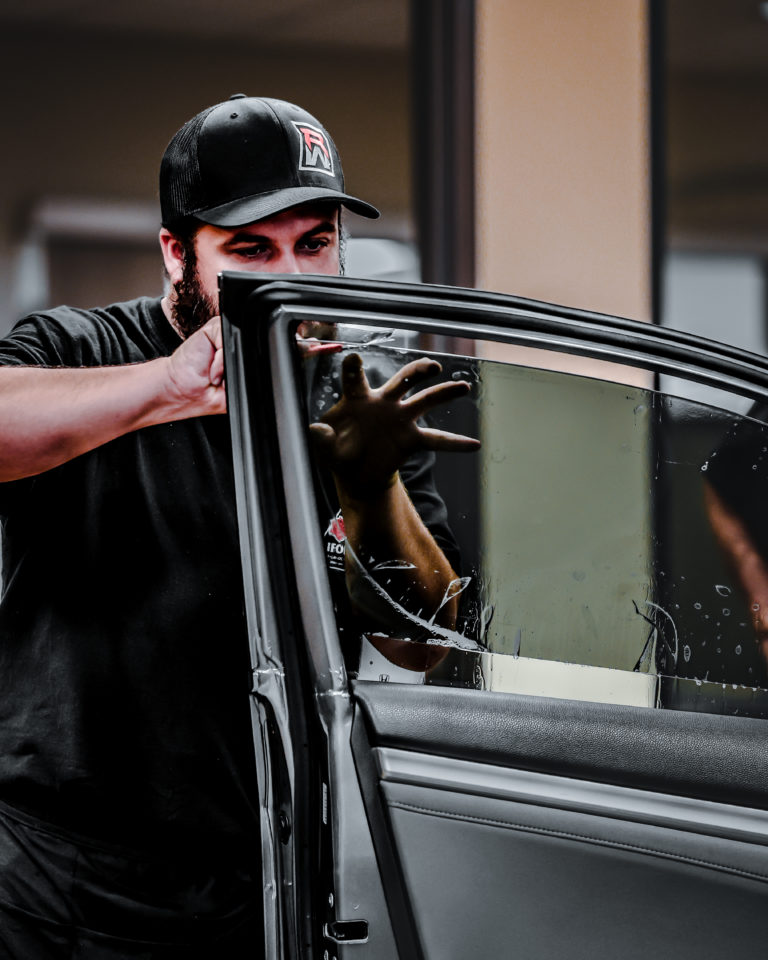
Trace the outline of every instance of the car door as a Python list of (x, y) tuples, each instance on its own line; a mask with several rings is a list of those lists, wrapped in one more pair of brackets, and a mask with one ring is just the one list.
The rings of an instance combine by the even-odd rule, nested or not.
[[(226, 368), (254, 681), (252, 701), (262, 823), (268, 957), (557, 958), (715, 957), (736, 949), (745, 956), (762, 956), (768, 934), (768, 679), (762, 605), (768, 606), (768, 407), (768, 362), (733, 349), (643, 324), (482, 292), (314, 277), (282, 278), (224, 274), (221, 290)], [(338, 365), (352, 351), (379, 380), (414, 357), (435, 356), (443, 378), (470, 382), (471, 394), (429, 412), (430, 426), (480, 438), (479, 453), (440, 453), (426, 466), (450, 531), (454, 577), (443, 598), (457, 597), (459, 613), (452, 629), (438, 629), (435, 610), (411, 610), (398, 594), (401, 557), (355, 558), (384, 603), (380, 625), (359, 631), (338, 588), (349, 558), (342, 520), (308, 430), (340, 396)], [(303, 322), (335, 344), (311, 356), (295, 337)], [(410, 495), (419, 510), (428, 497), (415, 481)]]

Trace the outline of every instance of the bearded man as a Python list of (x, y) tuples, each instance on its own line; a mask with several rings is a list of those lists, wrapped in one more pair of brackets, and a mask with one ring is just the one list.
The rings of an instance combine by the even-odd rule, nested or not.
[[(323, 125), (305, 111), (284, 101), (236, 96), (199, 114), (177, 131), (161, 164), (162, 249), (171, 294), (90, 310), (61, 307), (23, 319), (0, 344), (0, 512), (3, 524), (4, 591), (0, 619), (0, 958), (153, 958), (252, 957), (262, 940), (258, 822), (249, 702), (251, 683), (245, 622), (217, 291), (217, 274), (223, 270), (339, 274), (342, 260), (341, 207), (370, 218), (376, 209), (345, 192), (339, 154)], [(421, 430), (415, 418), (431, 406), (464, 392), (466, 385), (451, 383), (417, 405), (410, 419), (400, 416), (404, 394), (438, 365), (418, 360), (377, 390), (368, 390), (359, 357), (345, 360), (343, 403), (317, 430), (336, 480), (349, 538), (396, 550), (433, 574), (417, 587), (421, 607), (438, 606), (454, 571), (405, 491), (396, 462), (417, 447), (470, 449), (473, 442)], [(363, 473), (342, 469), (335, 448), (339, 418), (365, 417), (373, 407), (394, 425), (394, 460), (368, 456)], [(449, 606), (439, 611), (444, 624), (453, 616)]]

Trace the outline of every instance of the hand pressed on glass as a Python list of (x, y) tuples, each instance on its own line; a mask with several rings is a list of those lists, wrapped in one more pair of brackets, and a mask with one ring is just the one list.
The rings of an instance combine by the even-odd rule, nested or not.
[(328, 463), (340, 488), (348, 497), (364, 500), (376, 496), (396, 482), (398, 470), (409, 456), (419, 450), (464, 452), (477, 450), (481, 444), (476, 439), (419, 425), (417, 420), (437, 406), (465, 396), (471, 388), (467, 381), (450, 381), (429, 386), (408, 397), (409, 392), (441, 371), (441, 364), (425, 357), (408, 363), (379, 388), (371, 388), (366, 377), (361, 357), (357, 354), (349, 354), (342, 363), (342, 397), (320, 420), (309, 427), (321, 455)]

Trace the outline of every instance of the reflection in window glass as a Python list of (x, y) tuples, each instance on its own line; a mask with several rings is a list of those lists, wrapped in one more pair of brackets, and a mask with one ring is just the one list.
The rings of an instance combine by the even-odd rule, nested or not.
[[(472, 383), (471, 395), (436, 406), (425, 418), (430, 427), (480, 438), (482, 445), (477, 453), (438, 452), (417, 455), (401, 471), (413, 502), (454, 572), (441, 602), (425, 609), (417, 585), (422, 573), (399, 557), (351, 552), (333, 480), (317, 447), (317, 488), (327, 564), (342, 643), (350, 670), (370, 679), (454, 684), (538, 695), (765, 716), (768, 707), (768, 514), (764, 493), (768, 477), (768, 407), (745, 416), (624, 384), (473, 358), (439, 356), (443, 372), (429, 382), (464, 380)], [(374, 388), (419, 355), (378, 335), (340, 329), (343, 351), (304, 358), (309, 422), (321, 421), (342, 396), (340, 370), (344, 355), (358, 353)], [(456, 621), (446, 628), (443, 604), (458, 604)]]

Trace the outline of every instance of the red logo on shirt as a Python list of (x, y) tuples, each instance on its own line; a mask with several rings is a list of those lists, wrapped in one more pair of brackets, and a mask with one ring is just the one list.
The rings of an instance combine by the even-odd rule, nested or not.
[(335, 517), (330, 521), (328, 529), (326, 531), (326, 536), (329, 535), (333, 536), (337, 542), (342, 543), (346, 538), (346, 536), (343, 517), (340, 510)]

